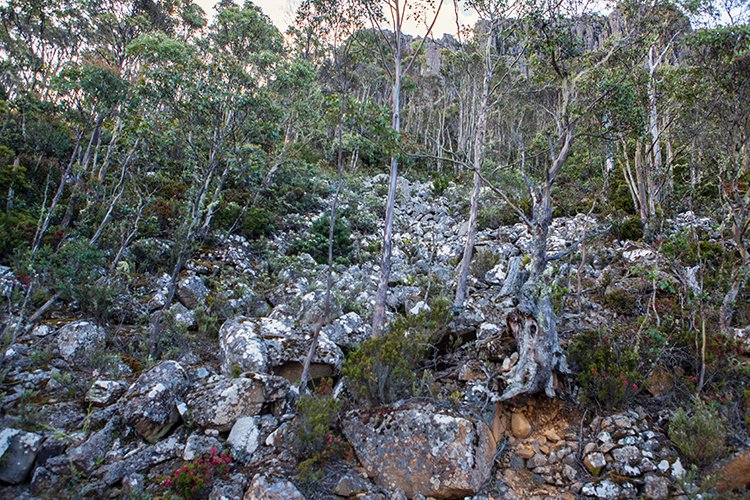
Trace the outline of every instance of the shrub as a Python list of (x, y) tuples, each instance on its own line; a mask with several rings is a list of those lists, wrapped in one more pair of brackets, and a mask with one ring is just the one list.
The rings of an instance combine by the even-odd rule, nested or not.
[(301, 456), (309, 456), (323, 451), (329, 443), (337, 422), (338, 414), (341, 408), (341, 403), (330, 395), (320, 395), (316, 394), (301, 396), (296, 408), (297, 416), (295, 420), (295, 433), (299, 443)]
[(583, 393), (583, 398), (597, 403), (608, 408), (617, 407), (633, 397), (639, 391), (643, 378), (639, 364), (639, 354), (618, 336), (610, 336), (596, 332), (585, 332), (579, 336), (571, 346), (569, 354), (571, 362), (578, 368), (577, 379)]
[(634, 217), (629, 217), (623, 221), (619, 228), (619, 239), (626, 240), (637, 241), (642, 239), (644, 235), (644, 227), (642, 222), (639, 217), (633, 216)]
[(431, 311), (407, 318), (399, 318), (391, 326), (390, 332), (381, 337), (373, 338), (362, 343), (359, 348), (349, 355), (343, 367), (343, 373), (354, 396), (375, 405), (389, 404), (400, 399), (413, 396), (419, 391), (420, 364), (429, 354), (431, 343), (443, 335), (450, 319), (450, 302), (445, 299), (437, 298), (431, 302)]
[[(330, 225), (330, 216), (326, 214), (320, 217), (314, 221), (310, 233), (310, 237), (306, 239), (297, 241), (293, 246), (292, 252), (297, 254), (302, 253), (309, 253), (317, 263), (323, 264), (328, 262), (328, 244)], [(352, 243), (350, 230), (348, 224), (341, 217), (337, 217), (334, 224), (333, 247), (334, 261), (347, 261), (352, 251)]]
[(174, 470), (172, 474), (163, 478), (160, 484), (183, 499), (199, 498), (203, 495), (216, 477), (225, 474), (232, 463), (232, 459), (227, 453), (219, 453), (216, 448), (212, 448), (207, 454)]
[(669, 428), (669, 437), (683, 456), (690, 462), (700, 466), (709, 465), (724, 454), (725, 448), (726, 429), (724, 421), (716, 410), (698, 398), (694, 399), (692, 415), (682, 408), (677, 409), (670, 419)]

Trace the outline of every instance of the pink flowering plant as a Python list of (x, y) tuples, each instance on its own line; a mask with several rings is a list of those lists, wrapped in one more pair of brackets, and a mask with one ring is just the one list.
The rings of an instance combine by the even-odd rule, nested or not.
[(215, 478), (224, 475), (228, 470), (233, 461), (230, 455), (224, 452), (219, 452), (216, 448), (212, 448), (209, 452), (200, 457), (177, 468), (169, 475), (162, 478), (161, 485), (169, 491), (168, 498), (174, 495), (186, 499), (197, 498), (212, 482)]
[(329, 461), (344, 457), (350, 452), (350, 447), (346, 441), (340, 436), (331, 433), (326, 435), (324, 439), (325, 445), (320, 451), (315, 452), (307, 459), (301, 462), (298, 467), (299, 473), (300, 480), (315, 481), (321, 478), (324, 467)]

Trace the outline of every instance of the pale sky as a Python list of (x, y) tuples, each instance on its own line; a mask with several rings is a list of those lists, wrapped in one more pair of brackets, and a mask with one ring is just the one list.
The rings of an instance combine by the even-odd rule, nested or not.
[[(261, 8), (265, 14), (269, 16), (280, 31), (284, 32), (293, 21), (296, 8), (300, 0), (253, 0), (253, 3)], [(445, 33), (456, 34), (455, 10), (452, 0), (445, 0), (440, 16), (435, 26), (433, 34), (437, 39)], [(420, 26), (413, 22), (409, 22), (404, 31), (409, 34), (418, 35), (424, 33), (425, 29), (424, 25)], [(213, 13), (213, 7), (218, 0), (195, 0), (203, 8), (210, 17)], [(477, 17), (466, 13), (460, 13), (460, 20), (463, 25), (473, 26)]]

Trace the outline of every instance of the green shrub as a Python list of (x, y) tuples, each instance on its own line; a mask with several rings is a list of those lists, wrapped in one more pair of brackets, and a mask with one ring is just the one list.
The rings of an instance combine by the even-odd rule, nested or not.
[[(292, 250), (294, 254), (306, 253), (310, 254), (317, 263), (323, 264), (328, 262), (328, 244), (330, 225), (330, 216), (326, 214), (320, 217), (314, 221), (311, 229), (309, 238), (297, 240), (294, 244)], [(338, 262), (347, 262), (353, 247), (349, 226), (343, 218), (337, 217), (334, 224), (333, 247), (334, 260)]]
[(725, 423), (717, 411), (708, 404), (695, 397), (692, 413), (682, 408), (677, 409), (670, 419), (669, 428), (669, 437), (683, 456), (690, 462), (699, 466), (707, 466), (723, 455), (725, 450), (726, 428)]
[(296, 411), (297, 415), (294, 426), (295, 434), (298, 440), (300, 456), (308, 457), (321, 452), (328, 446), (331, 437), (335, 432), (339, 412), (341, 408), (341, 403), (329, 395), (314, 394), (302, 396), (297, 404)]
[(445, 192), (452, 180), (450, 176), (438, 174), (434, 178), (432, 183), (433, 187), (433, 197), (440, 197)]
[(399, 328), (394, 328), (383, 336), (367, 340), (355, 351), (348, 356), (343, 368), (343, 374), (349, 382), (349, 388), (358, 399), (366, 401), (374, 405), (384, 405), (414, 395), (417, 378), (415, 374), (419, 364), (427, 354), (425, 339)]
[(400, 399), (416, 395), (422, 389), (418, 386), (421, 379), (420, 365), (428, 356), (432, 344), (444, 334), (451, 317), (450, 312), (450, 302), (444, 298), (437, 298), (430, 303), (431, 311), (406, 318), (402, 317), (393, 322), (389, 332), (383, 336), (367, 340), (348, 356), (343, 367), (343, 374), (348, 382), (348, 386), (356, 398), (374, 405), (389, 404)]
[(631, 216), (619, 223), (612, 226), (615, 237), (621, 240), (637, 241), (642, 239), (644, 235), (644, 227), (642, 222), (638, 216)]
[(638, 353), (619, 336), (608, 333), (586, 332), (580, 335), (570, 347), (569, 356), (570, 360), (578, 370), (577, 380), (582, 390), (582, 395), (584, 399), (595, 402), (607, 408), (618, 407), (631, 398), (638, 392), (643, 380)]

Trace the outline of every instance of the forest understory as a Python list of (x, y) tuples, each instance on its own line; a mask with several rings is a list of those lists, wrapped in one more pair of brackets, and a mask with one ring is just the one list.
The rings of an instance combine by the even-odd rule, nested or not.
[[(750, 488), (750, 9), (748, 1), (624, 1), (605, 6), (580, 0), (344, 0), (300, 0), (284, 33), (254, 3), (220, 0), (209, 13), (190, 0), (7, 0), (0, 10), (0, 498), (362, 499), (747, 498)], [(454, 33), (437, 35), (438, 13), (455, 15)]]

